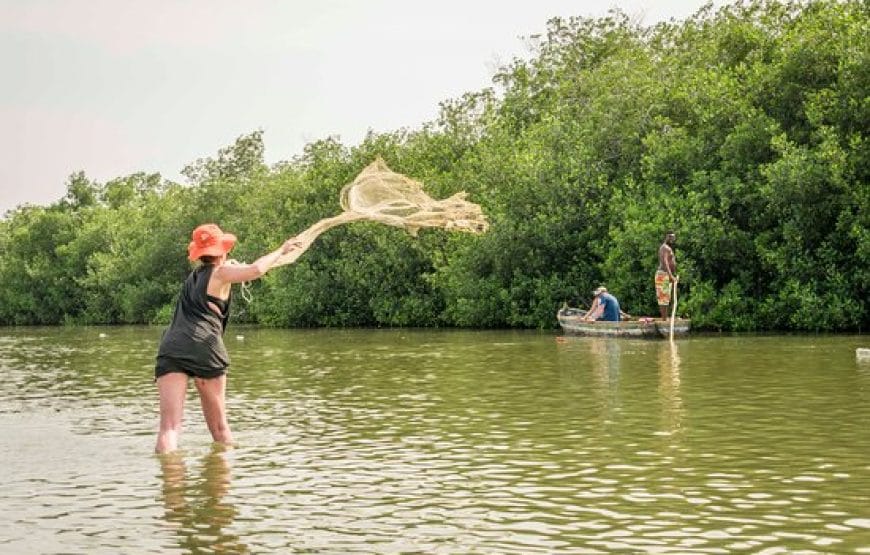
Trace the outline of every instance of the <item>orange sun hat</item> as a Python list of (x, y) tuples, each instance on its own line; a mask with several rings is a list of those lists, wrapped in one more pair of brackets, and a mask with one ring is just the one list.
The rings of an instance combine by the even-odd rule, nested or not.
[(192, 233), (192, 240), (188, 246), (189, 260), (196, 260), (203, 256), (220, 256), (229, 252), (234, 246), (237, 239), (234, 234), (224, 232), (215, 224), (210, 223), (198, 226)]

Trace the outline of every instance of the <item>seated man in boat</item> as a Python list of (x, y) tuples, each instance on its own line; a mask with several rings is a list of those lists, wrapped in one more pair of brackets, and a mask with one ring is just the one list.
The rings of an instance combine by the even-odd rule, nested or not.
[(583, 320), (592, 321), (606, 321), (619, 322), (621, 318), (621, 313), (619, 303), (615, 296), (609, 293), (605, 287), (599, 286), (593, 293), (594, 297), (591, 308), (586, 314)]

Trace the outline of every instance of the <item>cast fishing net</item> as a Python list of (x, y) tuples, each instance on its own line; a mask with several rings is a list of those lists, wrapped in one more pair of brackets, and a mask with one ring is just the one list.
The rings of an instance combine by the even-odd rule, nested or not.
[(321, 220), (296, 236), (302, 247), (280, 257), (272, 267), (282, 266), (294, 262), (307, 250), (320, 234), (338, 225), (361, 220), (371, 221), (402, 228), (414, 236), (422, 228), (436, 228), (473, 233), (482, 233), (488, 229), (488, 223), (479, 205), (465, 200), (466, 192), (460, 192), (441, 200), (435, 200), (424, 192), (422, 184), (404, 175), (393, 172), (379, 156), (352, 181), (342, 189), (340, 195), (340, 205), (344, 211), (339, 215)]

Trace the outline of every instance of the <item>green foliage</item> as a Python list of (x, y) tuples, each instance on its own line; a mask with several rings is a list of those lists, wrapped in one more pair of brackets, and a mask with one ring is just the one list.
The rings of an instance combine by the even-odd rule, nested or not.
[(859, 0), (791, 2), (753, 0), (715, 9), (709, 4), (688, 20), (641, 27), (617, 10), (602, 18), (553, 18), (545, 34), (530, 38), (531, 54), (496, 71), (493, 87), (441, 103), (440, 116), (417, 129), (372, 134), (350, 149), (331, 137), (308, 144), (300, 156), (268, 168), (260, 130), (184, 168), (188, 186), (167, 182), (158, 175), (139, 173), (98, 184), (79, 172), (69, 177), (66, 195), (51, 207), (19, 207), (0, 222), (0, 324), (148, 323), (169, 321), (179, 285), (189, 269), (185, 249), (191, 228), (210, 220), (240, 236), (233, 257), (250, 261), (316, 221), (339, 213), (338, 191), (377, 155), (395, 170), (424, 182), (429, 195), (440, 199), (462, 190), (482, 205), (493, 226), (486, 235), (472, 236), (425, 230), (416, 239), (392, 228), (357, 222), (328, 232), (294, 265), (274, 271), (252, 285), (253, 302), (236, 301), (235, 319), (270, 326), (396, 326), (555, 327), (554, 313), (562, 303), (587, 304), (593, 287), (605, 283), (633, 315), (656, 314), (653, 280), (657, 249), (667, 228), (677, 231), (680, 313), (693, 319), (695, 327), (720, 330), (867, 330), (870, 283), (870, 96), (870, 10)]

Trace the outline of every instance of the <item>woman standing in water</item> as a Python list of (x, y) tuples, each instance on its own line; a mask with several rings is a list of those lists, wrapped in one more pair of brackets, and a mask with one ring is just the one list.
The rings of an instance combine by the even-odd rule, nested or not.
[(178, 444), (189, 377), (193, 378), (199, 394), (203, 414), (209, 430), (215, 442), (231, 444), (232, 436), (227, 419), (225, 402), (226, 376), (229, 359), (222, 338), (229, 316), (232, 284), (251, 281), (264, 275), (279, 257), (301, 247), (299, 241), (292, 237), (278, 249), (261, 257), (251, 264), (227, 264), (227, 253), (235, 246), (236, 238), (233, 234), (225, 233), (215, 224), (204, 224), (194, 229), (188, 248), (189, 260), (201, 262), (188, 276), (182, 287), (170, 326), (162, 338), (158, 351), (155, 372), (160, 404), (160, 421), (155, 452), (162, 453), (174, 450)]

